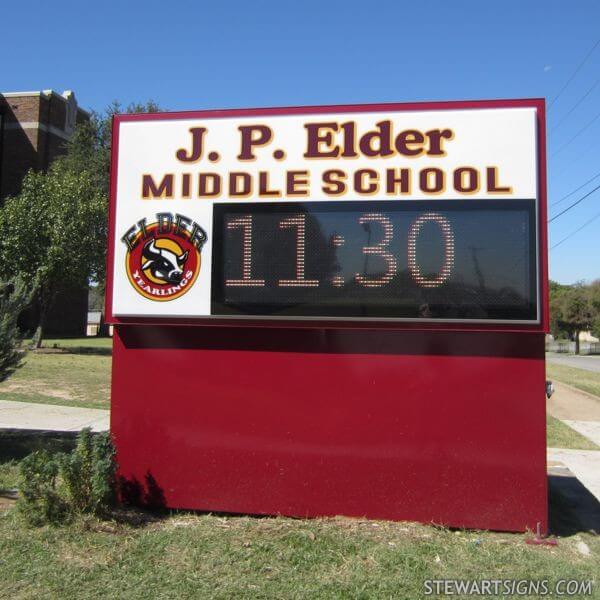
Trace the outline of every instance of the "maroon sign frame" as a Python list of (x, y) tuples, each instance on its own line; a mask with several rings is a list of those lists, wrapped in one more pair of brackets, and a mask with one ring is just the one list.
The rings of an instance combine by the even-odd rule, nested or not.
[[(433, 522), (451, 526), (505, 530), (548, 529), (547, 505), (544, 334), (548, 326), (544, 100), (536, 99), (207, 111), (149, 115), (119, 115), (114, 119), (106, 321), (114, 323), (111, 429), (117, 448), (123, 496), (147, 505), (238, 513), (308, 516), (340, 515)], [(131, 120), (403, 110), (430, 110), (510, 107), (534, 107), (538, 118), (539, 252), (541, 322), (534, 326), (428, 323), (253, 322), (119, 318), (111, 313), (112, 261), (119, 124)]]

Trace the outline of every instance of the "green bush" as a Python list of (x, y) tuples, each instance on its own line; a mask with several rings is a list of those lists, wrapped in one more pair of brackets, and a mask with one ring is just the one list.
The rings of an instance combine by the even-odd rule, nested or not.
[(57, 481), (59, 470), (59, 461), (57, 455), (53, 455), (44, 449), (32, 453), (21, 461), (19, 471), (19, 487), (20, 495), (17, 505), (19, 511), (28, 523), (35, 526), (39, 526), (48, 523), (58, 523), (65, 520), (68, 515), (68, 506), (59, 493)]
[(21, 338), (17, 324), (18, 316), (30, 301), (31, 294), (21, 279), (13, 282), (0, 282), (0, 381), (4, 380), (14, 372), (20, 365), (23, 354), (19, 349)]
[(70, 453), (58, 453), (53, 455), (45, 450), (35, 452), (23, 459), (20, 465), (19, 499), (18, 503), (19, 511), (30, 525), (38, 526), (47, 523), (58, 523), (67, 521), (76, 514), (89, 513), (99, 516), (108, 514), (115, 501), (115, 478), (116, 466), (114, 449), (109, 433), (92, 434), (90, 429), (83, 429), (78, 436), (76, 448)]
[(60, 463), (60, 471), (66, 490), (69, 503), (76, 512), (100, 515), (108, 510), (114, 504), (115, 476), (116, 463), (114, 458), (115, 454), (111, 439), (108, 433), (92, 435), (90, 429), (83, 429), (78, 437), (76, 448), (69, 454), (62, 456)]

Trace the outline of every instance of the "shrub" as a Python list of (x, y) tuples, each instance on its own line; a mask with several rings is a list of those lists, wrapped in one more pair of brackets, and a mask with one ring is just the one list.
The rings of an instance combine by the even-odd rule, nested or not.
[(21, 338), (17, 324), (17, 320), (19, 315), (29, 302), (31, 295), (22, 280), (16, 280), (12, 282), (0, 282), (0, 381), (4, 380), (13, 373), (15, 369), (19, 367), (23, 356), (19, 349)]
[(97, 514), (104, 512), (114, 505), (116, 500), (116, 472), (117, 466), (115, 449), (110, 434), (106, 432), (97, 435), (94, 440), (93, 451), (93, 461), (91, 506), (93, 511)]
[(19, 485), (20, 495), (17, 505), (19, 511), (30, 524), (37, 526), (47, 523), (57, 523), (65, 520), (68, 514), (68, 508), (64, 500), (59, 494), (57, 486), (57, 479), (59, 471), (59, 462), (57, 456), (53, 456), (47, 450), (35, 451), (20, 462), (20, 472)]
[(109, 433), (92, 434), (90, 429), (83, 429), (78, 436), (75, 449), (69, 453), (60, 453), (53, 455), (45, 450), (35, 452), (23, 459), (20, 465), (19, 499), (18, 504), (19, 510), (29, 524), (37, 526), (47, 523), (60, 523), (79, 513), (89, 513), (99, 516), (106, 515), (115, 502), (115, 476), (116, 466), (114, 449)]
[(73, 452), (62, 456), (60, 463), (60, 470), (70, 504), (76, 512), (89, 513), (100, 515), (106, 512), (113, 505), (115, 496), (115, 472), (116, 468), (114, 447), (108, 433), (92, 435), (90, 429), (83, 429), (78, 436), (77, 445)]

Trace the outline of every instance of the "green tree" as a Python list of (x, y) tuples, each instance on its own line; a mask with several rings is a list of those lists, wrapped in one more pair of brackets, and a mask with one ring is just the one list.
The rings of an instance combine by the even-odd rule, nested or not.
[(21, 335), (18, 328), (17, 322), (19, 314), (29, 303), (31, 294), (28, 288), (20, 278), (14, 282), (0, 283), (0, 382), (12, 374), (16, 368), (20, 366), (23, 355), (19, 348), (21, 341)]
[(115, 101), (103, 112), (92, 112), (89, 120), (78, 125), (67, 144), (67, 152), (60, 160), (69, 171), (76, 173), (88, 171), (98, 187), (108, 198), (112, 133), (112, 119), (115, 114), (129, 114), (158, 112), (162, 110), (156, 102), (150, 101), (143, 103), (133, 103), (124, 108), (121, 104)]
[(592, 307), (593, 314), (592, 333), (594, 336), (600, 338), (600, 279), (597, 279), (590, 284), (590, 300)]
[(88, 170), (74, 172), (59, 160), (46, 174), (31, 172), (25, 177), (20, 195), (7, 200), (0, 214), (0, 278), (11, 279), (19, 275), (30, 288), (35, 291), (40, 310), (40, 322), (35, 342), (40, 347), (48, 313), (59, 290), (66, 285), (86, 285), (89, 280), (104, 278), (105, 265), (104, 261), (107, 233), (107, 205), (105, 196)]
[(576, 346), (576, 354), (580, 353), (580, 346), (579, 335), (581, 331), (591, 329), (594, 317), (590, 291), (587, 287), (581, 284), (577, 284), (572, 286), (561, 295), (558, 304), (559, 310), (558, 321), (558, 325), (569, 333), (574, 338)]
[(150, 101), (144, 104), (132, 104), (123, 110), (116, 101), (102, 113), (93, 113), (89, 122), (79, 124), (66, 147), (66, 154), (55, 162), (47, 173), (30, 173), (25, 177), (20, 195), (8, 199), (0, 215), (0, 278), (8, 279), (21, 273), (27, 285), (33, 290), (40, 310), (40, 322), (35, 338), (37, 347), (41, 345), (47, 316), (59, 290), (67, 286), (86, 286), (91, 280), (99, 283), (99, 293), (103, 295), (107, 241), (107, 224), (112, 118), (115, 113), (155, 112), (160, 110), (156, 103)]
[(550, 331), (555, 339), (566, 339), (570, 333), (559, 325), (563, 322), (562, 313), (563, 304), (562, 297), (570, 288), (570, 286), (557, 283), (557, 282), (550, 280), (549, 285), (550, 309)]

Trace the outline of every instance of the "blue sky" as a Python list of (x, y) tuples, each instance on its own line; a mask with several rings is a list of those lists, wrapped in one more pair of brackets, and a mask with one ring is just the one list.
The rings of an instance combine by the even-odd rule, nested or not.
[[(369, 102), (524, 97), (544, 97), (552, 101), (600, 37), (600, 3), (596, 1), (438, 1), (406, 2), (324, 1), (166, 2), (129, 0), (94, 2), (57, 0), (53, 2), (10, 2), (2, 5), (2, 45), (6, 49), (0, 72), (0, 90), (73, 89), (83, 107), (100, 111), (115, 99), (123, 103), (152, 99), (169, 110), (188, 109)], [(600, 44), (550, 109), (548, 117), (549, 141), (549, 203), (555, 202), (600, 172), (600, 83), (569, 116), (565, 116), (600, 77)], [(564, 283), (600, 278), (600, 218), (550, 253), (550, 277)], [(600, 189), (550, 225), (551, 243), (556, 243), (600, 212)], [(550, 210), (553, 215), (600, 183), (600, 177)]]

